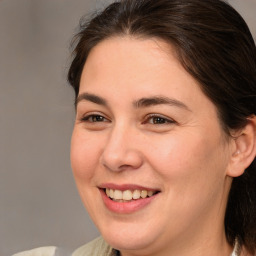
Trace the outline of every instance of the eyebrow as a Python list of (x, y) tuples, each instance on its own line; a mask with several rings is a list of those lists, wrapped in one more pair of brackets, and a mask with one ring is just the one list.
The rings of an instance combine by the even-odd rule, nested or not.
[(162, 96), (153, 96), (155, 97), (142, 98), (138, 100), (133, 102), (133, 105), (137, 108), (142, 108), (151, 106), (167, 104), (168, 105), (177, 107), (182, 108), (186, 110), (191, 111), (188, 107), (187, 105), (186, 105), (182, 102), (176, 99), (166, 97)]
[(78, 103), (84, 100), (87, 101), (89, 101), (96, 104), (106, 106), (108, 105), (106, 100), (99, 96), (89, 93), (83, 93), (79, 95), (78, 96), (75, 101), (75, 107), (77, 107)]
[[(191, 111), (184, 103), (176, 99), (165, 97), (160, 95), (160, 96), (147, 97), (143, 98), (140, 99), (133, 102), (133, 106), (136, 108), (143, 108), (158, 105), (164, 105), (164, 104), (177, 107), (182, 108), (186, 110)], [(107, 101), (103, 98), (94, 94), (88, 93), (82, 93), (76, 98), (75, 103), (76, 108), (78, 104), (78, 103), (84, 100), (87, 101), (100, 105), (104, 106), (108, 106), (108, 105)]]

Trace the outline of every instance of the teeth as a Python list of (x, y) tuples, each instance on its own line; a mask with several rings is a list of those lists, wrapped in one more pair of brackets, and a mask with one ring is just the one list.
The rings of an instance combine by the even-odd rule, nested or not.
[(114, 197), (113, 198), (117, 200), (123, 199), (123, 195), (122, 191), (118, 190), (114, 190)]
[(110, 198), (114, 198), (114, 190), (110, 189), (109, 196)]
[(147, 194), (149, 197), (153, 195), (153, 191), (148, 191)]
[(123, 191), (119, 190), (115, 190), (106, 188), (106, 190), (105, 191), (107, 196), (115, 201), (119, 202), (130, 201), (133, 199), (136, 200), (136, 199), (150, 197), (154, 195), (154, 191), (140, 190), (133, 190), (135, 191), (127, 190)]
[(133, 197), (133, 195), (131, 191), (129, 190), (127, 190), (122, 193), (123, 194), (122, 197), (123, 200), (131, 200)]
[(141, 194), (139, 190), (135, 190), (133, 193), (133, 199), (139, 199), (140, 198), (140, 194)]
[(142, 190), (141, 192), (141, 196), (142, 198), (146, 198), (147, 196), (147, 191), (146, 190)]

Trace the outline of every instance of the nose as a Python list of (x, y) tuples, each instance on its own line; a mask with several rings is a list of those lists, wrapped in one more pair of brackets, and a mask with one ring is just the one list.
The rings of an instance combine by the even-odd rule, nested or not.
[(106, 143), (101, 156), (101, 164), (106, 168), (111, 171), (115, 171), (115, 172), (127, 170), (134, 170), (139, 168), (143, 163), (143, 158), (141, 150), (140, 151), (137, 139), (139, 134), (136, 134), (136, 131), (132, 131), (127, 128), (115, 127), (110, 133), (106, 141)]

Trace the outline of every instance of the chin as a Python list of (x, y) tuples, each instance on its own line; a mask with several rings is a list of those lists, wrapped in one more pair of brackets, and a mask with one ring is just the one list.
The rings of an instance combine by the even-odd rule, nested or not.
[[(114, 248), (121, 251), (130, 251), (143, 250), (146, 248), (148, 248), (151, 243), (152, 242), (149, 242), (148, 238), (139, 237), (134, 234), (133, 234), (132, 238), (131, 236), (119, 236), (117, 233), (115, 236), (111, 236), (108, 234), (107, 236), (103, 236), (105, 241), (109, 244)], [(153, 238), (152, 241), (154, 240)]]
[(150, 247), (157, 239), (159, 236), (157, 232), (153, 232), (153, 227), (149, 228), (149, 225), (145, 224), (139, 225), (137, 221), (136, 223), (128, 224), (129, 223), (121, 224), (120, 223), (110, 225), (107, 227), (100, 229), (100, 231), (105, 241), (112, 246), (112, 247), (121, 251), (135, 251), (139, 250), (140, 251)]

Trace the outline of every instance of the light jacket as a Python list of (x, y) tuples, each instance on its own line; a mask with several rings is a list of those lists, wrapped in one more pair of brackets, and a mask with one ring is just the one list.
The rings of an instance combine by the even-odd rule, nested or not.
[[(114, 249), (105, 242), (102, 237), (100, 237), (94, 240), (75, 250), (70, 256), (118, 256), (119, 252), (118, 251)], [(42, 247), (27, 251), (22, 252), (12, 255), (13, 256), (65, 256), (67, 255), (56, 247), (52, 246), (49, 247)]]

